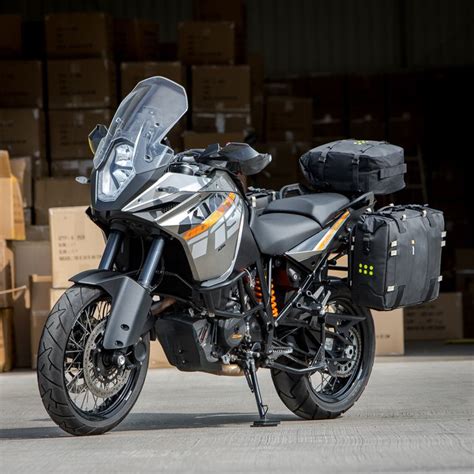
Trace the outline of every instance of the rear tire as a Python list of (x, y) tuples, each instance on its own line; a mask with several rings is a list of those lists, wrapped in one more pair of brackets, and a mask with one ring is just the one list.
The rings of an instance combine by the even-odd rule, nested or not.
[(300, 417), (306, 419), (328, 419), (335, 418), (350, 409), (361, 396), (369, 380), (375, 356), (375, 333), (373, 319), (369, 310), (356, 305), (352, 302), (350, 290), (343, 285), (331, 288), (330, 304), (342, 304), (346, 310), (350, 310), (352, 314), (365, 316), (365, 320), (359, 323), (355, 327), (361, 336), (362, 347), (358, 366), (354, 369), (353, 380), (347, 380), (348, 388), (338, 395), (328, 396), (317, 393), (309, 375), (295, 375), (279, 370), (272, 369), (272, 380), (279, 396), (288, 409)]
[[(147, 355), (141, 366), (119, 372), (116, 366), (109, 365), (109, 370), (120, 375), (120, 389), (111, 397), (99, 397), (91, 391), (91, 400), (96, 403), (103, 398), (102, 404), (98, 405), (97, 410), (83, 410), (71, 395), (85, 393), (94, 381), (96, 390), (110, 390), (109, 383), (101, 384), (92, 371), (92, 363), (85, 363), (87, 350), (92, 354), (90, 347), (96, 348), (95, 341), (85, 343), (95, 334), (95, 338), (100, 338), (100, 330), (105, 326), (108, 314), (102, 314), (102, 319), (94, 319), (90, 326), (83, 330), (84, 344), (88, 349), (81, 351), (76, 341), (77, 330), (84, 327), (81, 319), (86, 311), (96, 311), (100, 302), (106, 302), (110, 311), (110, 298), (100, 289), (79, 285), (74, 285), (64, 293), (52, 309), (44, 327), (38, 351), (37, 374), (38, 385), (43, 404), (53, 421), (65, 431), (76, 436), (103, 434), (119, 424), (133, 407), (142, 389), (148, 368), (149, 346), (149, 336), (143, 337)], [(84, 379), (83, 384), (71, 385), (71, 365), (78, 380)], [(86, 369), (93, 374), (86, 377)], [(68, 355), (68, 353), (77, 353), (77, 355)]]

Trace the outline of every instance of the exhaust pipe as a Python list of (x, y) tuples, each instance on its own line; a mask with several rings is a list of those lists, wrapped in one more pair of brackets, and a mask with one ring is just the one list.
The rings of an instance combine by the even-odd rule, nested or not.
[(219, 369), (216, 373), (216, 375), (225, 376), (243, 376), (244, 372), (242, 368), (237, 364), (221, 364)]

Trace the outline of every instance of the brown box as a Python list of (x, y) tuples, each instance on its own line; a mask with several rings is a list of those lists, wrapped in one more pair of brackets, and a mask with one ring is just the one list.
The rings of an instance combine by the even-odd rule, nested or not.
[(378, 118), (370, 113), (350, 120), (350, 136), (356, 139), (367, 140), (384, 140), (386, 135), (385, 130), (385, 125), (384, 121)]
[(20, 186), (16, 177), (12, 174), (10, 165), (8, 152), (0, 149), (0, 239), (13, 240), (24, 240), (25, 236), (25, 227), (23, 209), (23, 203)]
[(228, 133), (199, 133), (192, 131), (188, 131), (183, 133), (184, 143), (184, 149), (191, 149), (195, 148), (199, 149), (202, 148), (206, 148), (208, 145), (218, 143), (223, 147), (226, 143), (233, 142), (243, 142), (243, 133), (236, 132)]
[(157, 340), (155, 341), (151, 341), (150, 344), (149, 368), (169, 368), (173, 366), (169, 362), (159, 341)]
[(344, 107), (345, 98), (346, 80), (344, 76), (338, 75), (320, 74), (310, 75), (307, 81), (307, 87), (304, 92), (313, 99), (313, 105), (316, 116), (317, 115), (330, 109), (336, 109), (342, 111)]
[(344, 123), (342, 115), (333, 115), (330, 113), (326, 113), (313, 118), (313, 138), (320, 139), (326, 142), (334, 141), (333, 140), (334, 137), (341, 137), (345, 135)]
[(250, 112), (250, 68), (246, 65), (238, 66), (194, 66), (192, 69), (192, 96), (193, 112), (209, 112), (213, 111), (226, 112)]
[(32, 369), (36, 369), (39, 344), (42, 332), (50, 311), (50, 300), (51, 276), (47, 276), (31, 275), (29, 285), (31, 298), (30, 319), (30, 329), (31, 339), (30, 343), (31, 353), (31, 365)]
[(159, 44), (159, 24), (155, 21), (139, 19), (116, 19), (114, 22), (114, 45), (116, 57), (121, 60), (135, 60), (140, 61), (154, 59), (158, 58)]
[(285, 142), (275, 142), (273, 143), (268, 143), (256, 146), (257, 151), (268, 153), (272, 156), (272, 161), (262, 172), (257, 175), (257, 182), (259, 186), (272, 189), (279, 189), (284, 186), (298, 181), (298, 166), (299, 148), (295, 143)]
[(91, 173), (93, 168), (93, 159), (77, 159), (75, 160), (56, 160), (52, 161), (51, 166), (51, 171), (52, 177), (73, 177), (84, 176), (88, 177)]
[(43, 101), (43, 75), (42, 62), (33, 60), (11, 60), (0, 62), (0, 107), (14, 107), (31, 107), (42, 108), (44, 104)]
[(251, 75), (251, 90), (252, 98), (259, 97), (264, 95), (264, 81), (265, 77), (264, 72), (264, 58), (262, 54), (258, 53), (248, 53), (248, 63), (250, 67)]
[(194, 10), (194, 17), (199, 20), (214, 21), (232, 21), (238, 26), (242, 26), (245, 21), (245, 6), (243, 0), (227, 0), (224, 2), (217, 0), (196, 0), (193, 2)]
[(48, 57), (76, 58), (81, 57), (109, 57), (112, 53), (113, 31), (112, 20), (107, 14), (98, 12), (92, 12), (90, 13), (82, 12), (80, 13), (55, 13), (46, 15), (45, 20), (45, 28), (46, 50)]
[(124, 97), (141, 81), (152, 76), (162, 76), (172, 80), (184, 86), (186, 77), (185, 72), (185, 68), (181, 63), (176, 61), (164, 62), (156, 62), (148, 61), (146, 62), (125, 62), (121, 64), (121, 96)]
[(38, 159), (45, 156), (44, 148), (45, 142), (45, 136), (43, 114), (42, 110), (38, 109), (14, 109), (0, 109), (0, 149), (4, 149), (8, 150), (11, 156), (30, 156)]
[(372, 310), (372, 315), (374, 320), (376, 340), (376, 355), (404, 355), (404, 310), (401, 308), (390, 311), (378, 311)]
[(235, 60), (235, 25), (231, 22), (184, 21), (178, 25), (178, 57), (183, 63), (191, 65), (214, 64), (233, 64)]
[(200, 112), (202, 113), (193, 113), (192, 116), (193, 131), (199, 132), (212, 133), (243, 132), (251, 127), (251, 118), (249, 113)]
[(435, 340), (458, 339), (463, 337), (462, 302), (462, 294), (458, 292), (451, 293), (441, 293), (438, 299), (421, 305), (405, 308), (405, 330), (406, 340)]
[(20, 56), (22, 52), (22, 19), (20, 15), (10, 14), (0, 15), (0, 57), (13, 57)]
[(312, 100), (309, 98), (285, 97), (268, 97), (266, 108), (266, 137), (268, 141), (287, 141), (291, 142), (298, 141), (311, 141), (313, 135), (312, 130)]
[(78, 183), (72, 178), (43, 178), (35, 181), (35, 210), (36, 224), (45, 225), (49, 224), (49, 209), (55, 207), (83, 206), (90, 204), (90, 186)]
[(107, 108), (116, 106), (115, 66), (113, 62), (103, 59), (78, 59), (76, 60), (51, 60), (47, 62), (48, 72), (48, 83), (49, 109), (92, 108)]
[(93, 223), (85, 213), (86, 207), (68, 207), (64, 208), (53, 208), (49, 210), (51, 242), (52, 270), (52, 288), (66, 288), (71, 286), (70, 277), (82, 271), (97, 268), (99, 264), (105, 245), (101, 230)]
[(13, 365), (13, 355), (14, 351), (13, 336), (13, 312), (11, 308), (0, 308), (0, 372), (6, 372), (11, 370)]
[(50, 288), (50, 297), (49, 304), (51, 310), (63, 294), (66, 290), (65, 288)]
[(12, 173), (17, 179), (19, 183), (23, 200), (23, 207), (28, 208), (33, 206), (33, 168), (32, 161), (33, 161), (31, 157), (17, 157), (10, 159), (10, 164)]
[(51, 156), (52, 160), (65, 159), (89, 158), (93, 156), (88, 143), (88, 136), (98, 123), (108, 126), (112, 117), (112, 112), (108, 109), (86, 109), (84, 110), (55, 110), (49, 112), (49, 122), (50, 144)]
[(14, 288), (15, 281), (14, 280), (14, 267), (13, 252), (7, 245), (6, 241), (0, 238), (0, 308), (11, 306), (13, 303), (13, 292), (8, 292)]
[(41, 240), (39, 241), (31, 241), (13, 242), (12, 246), (14, 255), (15, 265), (15, 287), (23, 290), (15, 292), (13, 305), (14, 313), (15, 361), (15, 366), (23, 368), (31, 366), (30, 319), (30, 308), (31, 304), (30, 300), (29, 281), (30, 275), (35, 274), (51, 274), (51, 253), (49, 240)]
[(26, 228), (26, 241), (34, 241), (49, 240), (50, 236), (49, 227), (48, 225), (27, 225)]

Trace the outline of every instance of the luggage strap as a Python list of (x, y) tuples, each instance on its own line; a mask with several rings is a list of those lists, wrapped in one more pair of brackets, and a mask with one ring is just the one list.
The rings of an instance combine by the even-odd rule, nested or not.
[(328, 154), (336, 144), (340, 142), (336, 142), (330, 146), (327, 147), (321, 154), (318, 159), (317, 168), (317, 176), (319, 177), (320, 181), (324, 182), (324, 180), (325, 172), (324, 174), (326, 160)]
[(384, 179), (403, 174), (407, 172), (407, 165), (408, 164), (405, 163), (383, 169), (379, 170), (379, 177), (380, 179)]

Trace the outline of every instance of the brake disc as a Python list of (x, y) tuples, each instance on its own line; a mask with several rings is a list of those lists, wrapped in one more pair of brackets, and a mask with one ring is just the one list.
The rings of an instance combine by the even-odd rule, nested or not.
[(102, 351), (100, 345), (104, 335), (106, 321), (105, 319), (98, 323), (90, 334), (87, 341), (84, 352), (84, 379), (88, 389), (96, 396), (105, 399), (113, 396), (120, 392), (127, 382), (131, 371), (124, 367), (120, 368), (115, 365), (102, 363), (103, 359)]
[(349, 377), (354, 369), (358, 364), (361, 357), (361, 346), (362, 348), (361, 338), (359, 333), (356, 329), (352, 328), (348, 331), (346, 338), (351, 342), (348, 344), (346, 344), (343, 350), (343, 356), (350, 360), (343, 362), (339, 362), (335, 371), (336, 376), (341, 377)]

